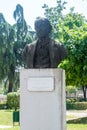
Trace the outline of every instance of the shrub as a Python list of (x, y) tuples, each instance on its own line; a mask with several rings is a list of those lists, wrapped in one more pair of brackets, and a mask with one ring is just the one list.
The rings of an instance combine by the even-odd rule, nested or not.
[(75, 102), (74, 107), (74, 109), (80, 110), (84, 110), (87, 109), (87, 102)]
[(67, 110), (73, 109), (78, 110), (83, 110), (87, 109), (87, 102), (72, 102), (68, 101), (67, 100), (66, 105)]
[(73, 103), (77, 101), (77, 99), (75, 98), (70, 98), (65, 100), (67, 101), (65, 102), (69, 103)]
[(10, 92), (12, 93), (8, 93), (7, 96), (7, 104), (8, 108), (13, 109), (16, 111), (19, 107), (20, 97), (19, 93), (17, 92)]

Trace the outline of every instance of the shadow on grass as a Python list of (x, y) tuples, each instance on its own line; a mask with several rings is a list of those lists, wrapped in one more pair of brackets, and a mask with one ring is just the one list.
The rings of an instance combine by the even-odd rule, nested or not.
[(82, 117), (84, 118), (81, 118), (70, 120), (67, 121), (68, 124), (87, 124), (87, 117)]

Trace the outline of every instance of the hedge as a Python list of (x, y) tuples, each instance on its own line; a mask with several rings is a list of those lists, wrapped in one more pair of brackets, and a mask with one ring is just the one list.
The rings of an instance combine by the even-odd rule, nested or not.
[(66, 109), (68, 110), (72, 109), (77, 110), (86, 110), (87, 108), (87, 102), (66, 102)]

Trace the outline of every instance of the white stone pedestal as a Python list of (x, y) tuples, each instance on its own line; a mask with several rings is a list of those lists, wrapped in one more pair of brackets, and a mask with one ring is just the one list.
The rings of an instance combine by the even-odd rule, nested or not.
[(25, 69), (20, 71), (20, 89), (21, 93), (20, 98), (20, 120), (21, 130), (65, 130), (66, 128), (66, 119), (65, 94), (65, 71), (61, 69)]

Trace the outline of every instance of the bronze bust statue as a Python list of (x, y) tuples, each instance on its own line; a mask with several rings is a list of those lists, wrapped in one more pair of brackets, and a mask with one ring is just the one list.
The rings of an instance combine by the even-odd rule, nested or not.
[(58, 64), (65, 58), (66, 58), (67, 54), (66, 50), (64, 46), (64, 45), (61, 44), (49, 38), (49, 35), (52, 29), (52, 27), (49, 21), (45, 18), (40, 18), (35, 21), (35, 28), (38, 38), (38, 40), (33, 42), (34, 43), (28, 44), (26, 45), (23, 51), (23, 58), (27, 66), (27, 68), (57, 68)]

